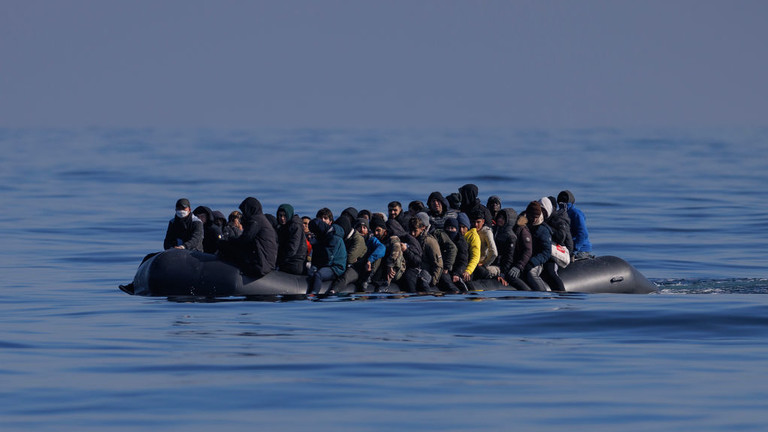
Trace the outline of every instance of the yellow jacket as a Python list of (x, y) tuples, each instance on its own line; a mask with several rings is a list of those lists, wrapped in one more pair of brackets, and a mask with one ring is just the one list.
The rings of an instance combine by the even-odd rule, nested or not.
[(464, 236), (466, 241), (468, 245), (468, 263), (467, 267), (465, 271), (471, 274), (473, 273), (479, 262), (480, 258), (481, 241), (476, 229), (472, 228), (466, 232)]

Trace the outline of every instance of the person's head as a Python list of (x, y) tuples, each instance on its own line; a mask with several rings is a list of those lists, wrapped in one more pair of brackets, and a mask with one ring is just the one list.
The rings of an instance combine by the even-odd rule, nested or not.
[(293, 207), (289, 204), (281, 204), (278, 208), (276, 213), (276, 217), (278, 225), (284, 225), (292, 219), (294, 215), (294, 211)]
[(210, 211), (207, 207), (203, 206), (198, 206), (193, 210), (193, 214), (199, 218), (205, 226), (206, 225), (207, 225), (209, 221), (212, 222), (212, 218), (208, 217), (211, 216)]
[(400, 202), (396, 201), (393, 201), (388, 204), (388, 214), (390, 219), (394, 219), (399, 216), (402, 211), (402, 206)]
[(557, 202), (564, 205), (571, 204), (575, 203), (575, 199), (572, 193), (568, 190), (563, 190), (558, 194), (557, 198)]
[(472, 225), (477, 231), (481, 231), (479, 230), (482, 229), (485, 224), (485, 216), (484, 212), (480, 211), (473, 211), (471, 215), (471, 219)]
[(333, 221), (333, 215), (330, 209), (326, 208), (321, 208), (316, 214), (316, 218), (318, 218), (322, 220), (328, 225), (332, 225)]
[(430, 218), (428, 214), (422, 211), (423, 212), (420, 212), (416, 213), (415, 217), (419, 219), (423, 224), (425, 228), (425, 229), (429, 230), (430, 228), (431, 223)]
[(409, 221), (409, 226), (410, 234), (415, 237), (419, 237), (422, 234), (426, 227), (420, 218), (416, 217), (412, 217)]
[(360, 210), (358, 214), (358, 218), (364, 218), (370, 221), (372, 215), (370, 211), (366, 209), (362, 209), (364, 210)]
[(443, 214), (443, 201), (436, 197), (432, 197), (428, 202), (428, 205), (431, 212), (436, 215), (440, 215)]
[(368, 219), (362, 218), (358, 218), (355, 224), (355, 228), (363, 237), (367, 237), (370, 231)]
[(553, 212), (553, 208), (552, 201), (548, 198), (550, 197), (542, 197), (539, 201), (543, 216), (545, 220), (552, 216)]
[(413, 215), (414, 215), (420, 212), (424, 211), (425, 206), (424, 205), (421, 201), (415, 200), (410, 202), (408, 206), (409, 212)]
[(190, 204), (189, 200), (185, 198), (180, 198), (182, 199), (177, 200), (175, 207), (177, 217), (182, 218), (189, 216), (190, 212)]
[(454, 218), (447, 218), (444, 223), (443, 229), (449, 236), (453, 240), (455, 240), (456, 236), (459, 231), (459, 227), (458, 220)]
[(302, 222), (304, 233), (309, 233), (309, 224), (311, 220), (311, 218), (307, 216), (304, 216), (300, 219), (302, 219)]
[(226, 225), (227, 221), (227, 220), (224, 216), (220, 211), (216, 210), (217, 211), (213, 211), (214, 224), (220, 227), (224, 227)]
[(459, 212), (457, 219), (459, 232), (463, 235), (469, 230), (471, 224), (469, 218), (465, 213), (461, 212), (460, 214)]
[(536, 220), (542, 216), (541, 204), (537, 201), (533, 201), (528, 204), (525, 213), (529, 223), (535, 223)]
[(238, 227), (241, 226), (242, 213), (239, 211), (235, 210), (230, 213), (228, 217), (228, 222), (233, 225)]
[(495, 214), (501, 210), (501, 202), (499, 197), (495, 195), (489, 197), (486, 207), (489, 209), (492, 214)]
[(387, 238), (388, 232), (384, 220), (379, 218), (373, 218), (370, 222), (370, 228), (373, 232), (376, 238), (383, 241)]

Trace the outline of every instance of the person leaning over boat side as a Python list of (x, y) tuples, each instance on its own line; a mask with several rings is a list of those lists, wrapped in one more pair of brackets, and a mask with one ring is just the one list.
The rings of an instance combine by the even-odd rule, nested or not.
[(277, 234), (278, 244), (277, 269), (283, 272), (298, 275), (304, 274), (306, 269), (305, 265), (308, 253), (307, 243), (300, 217), (294, 213), (294, 208), (289, 204), (281, 204), (276, 213), (276, 218), (278, 223)]
[(570, 220), (570, 226), (574, 247), (572, 253), (575, 259), (580, 259), (593, 258), (592, 249), (586, 224), (586, 218), (583, 212), (574, 205), (575, 199), (572, 193), (568, 190), (563, 190), (558, 194), (557, 201), (561, 207), (565, 207)]
[(189, 200), (185, 198), (178, 199), (175, 206), (176, 214), (169, 222), (164, 241), (164, 249), (169, 249), (173, 248), (197, 251), (203, 251), (203, 222), (196, 216), (191, 213), (190, 204)]
[(258, 199), (249, 196), (240, 204), (239, 209), (243, 215), (243, 233), (237, 238), (219, 241), (219, 255), (225, 260), (233, 263), (245, 274), (255, 278), (260, 278), (274, 270), (276, 265), (278, 251), (277, 240), (277, 234), (271, 224), (262, 211), (262, 206)]
[(467, 243), (468, 257), (467, 265), (462, 274), (462, 279), (466, 282), (471, 281), (480, 259), (481, 241), (476, 229), (474, 227), (470, 228), (471, 223), (468, 216), (464, 212), (458, 214), (459, 233), (463, 236)]
[(467, 291), (467, 287), (463, 280), (463, 273), (467, 266), (468, 262), (468, 246), (464, 236), (460, 233), (458, 219), (456, 218), (447, 218), (444, 224), (444, 231), (453, 242), (456, 247), (456, 255), (452, 267), (449, 268), (451, 279), (455, 287), (464, 292)]
[(337, 219), (335, 223), (343, 228), (344, 236), (344, 242), (347, 253), (346, 267), (343, 273), (333, 283), (331, 289), (337, 293), (348, 291), (349, 284), (356, 284), (360, 276), (360, 263), (362, 262), (367, 251), (365, 240), (359, 232), (353, 228), (349, 220), (350, 213), (346, 215), (343, 211), (342, 215)]
[(472, 216), (471, 221), (473, 228), (477, 233), (480, 240), (480, 251), (478, 265), (473, 275), (473, 279), (484, 279), (499, 277), (499, 267), (492, 265), (498, 256), (498, 252), (496, 246), (494, 237), (491, 228), (485, 224), (485, 213), (481, 210), (476, 208)]
[[(342, 275), (346, 267), (347, 253), (344, 243), (344, 229), (339, 225), (332, 222), (333, 214), (327, 207), (318, 211), (315, 218), (309, 224), (310, 231), (315, 235), (316, 241), (313, 250), (312, 266), (309, 271), (310, 293), (319, 294), (323, 282), (332, 280)], [(328, 294), (334, 294), (333, 290), (329, 290)]]
[(221, 230), (219, 226), (215, 224), (213, 211), (208, 206), (198, 206), (193, 210), (193, 214), (201, 220), (203, 224), (203, 230), (204, 234), (203, 239), (203, 252), (211, 254), (215, 254), (218, 248), (218, 242), (222, 236)]
[(416, 215), (426, 226), (425, 233), (436, 241), (443, 261), (442, 271), (438, 276), (437, 287), (444, 292), (455, 293), (460, 290), (453, 282), (450, 272), (456, 259), (457, 252), (457, 248), (450, 236), (442, 229), (435, 226), (431, 221), (432, 220), (427, 213), (421, 212)]
[(528, 227), (532, 236), (532, 255), (525, 269), (527, 282), (530, 288), (537, 291), (550, 291), (549, 285), (543, 280), (541, 276), (544, 270), (544, 264), (551, 259), (551, 232), (549, 226), (544, 223), (544, 216), (542, 212), (541, 205), (538, 201), (531, 201), (526, 209), (526, 216), (528, 220)]
[(243, 230), (242, 224), (241, 222), (242, 218), (242, 214), (240, 211), (236, 210), (230, 213), (228, 217), (228, 222), (222, 230), (222, 239), (224, 240), (233, 239), (238, 237), (242, 234)]
[(443, 228), (445, 224), (445, 220), (448, 218), (456, 218), (458, 213), (455, 209), (450, 208), (448, 202), (438, 190), (430, 194), (427, 200), (428, 211), (427, 212), (431, 220), (431, 225), (439, 228)]

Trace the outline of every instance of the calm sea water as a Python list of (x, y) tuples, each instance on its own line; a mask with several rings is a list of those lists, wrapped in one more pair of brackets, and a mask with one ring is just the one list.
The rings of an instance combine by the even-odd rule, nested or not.
[[(632, 430), (762, 431), (768, 427), (768, 280), (768, 218), (764, 202), (768, 173), (768, 129), (704, 130), (253, 130), (5, 130), (0, 130), (0, 240), (0, 428), (4, 430), (415, 430)], [(326, 205), (336, 213), (350, 205), (382, 212), (390, 200), (423, 200), (435, 189), (449, 194), (465, 183), (478, 184), (482, 200), (493, 194), (518, 211), (534, 199), (570, 188), (587, 217), (595, 253), (622, 256), (659, 285), (659, 293), (645, 296), (496, 292), (462, 296), (391, 298), (352, 297), (320, 301), (183, 303), (124, 295), (116, 285), (130, 281), (143, 254), (159, 249), (175, 200), (183, 196), (228, 214), (248, 195), (256, 196), (270, 213), (285, 201), (306, 215)]]

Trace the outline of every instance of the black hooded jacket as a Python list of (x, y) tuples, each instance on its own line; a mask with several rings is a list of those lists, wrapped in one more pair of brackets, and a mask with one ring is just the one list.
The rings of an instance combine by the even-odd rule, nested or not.
[(281, 271), (293, 274), (301, 274), (304, 272), (308, 251), (306, 239), (301, 218), (295, 214), (292, 206), (286, 204), (279, 206), (279, 210), (283, 210), (286, 214), (286, 223), (282, 225), (278, 225), (277, 231), (278, 241), (278, 248), (277, 265)]
[[(193, 214), (197, 215), (203, 222), (203, 232), (204, 234), (202, 244), (204, 253), (215, 254), (218, 249), (218, 242), (222, 237), (221, 227), (215, 224), (215, 218), (214, 213), (208, 206), (199, 206), (194, 209)], [(204, 218), (199, 216), (204, 215)]]
[(276, 265), (278, 249), (277, 244), (277, 234), (269, 221), (262, 212), (262, 205), (256, 198), (248, 197), (240, 204), (239, 208), (243, 215), (242, 221), (244, 230), (241, 236), (235, 239), (220, 242), (220, 251), (223, 258), (233, 262), (247, 275), (258, 278), (263, 276), (274, 270)]
[(494, 234), (494, 238), (498, 252), (497, 264), (500, 268), (502, 275), (506, 275), (509, 270), (513, 265), (515, 248), (517, 240), (517, 236), (514, 229), (517, 221), (517, 213), (512, 208), (504, 208), (498, 212), (505, 218), (506, 222), (503, 226), (497, 226)]
[(186, 250), (203, 251), (203, 225), (202, 221), (191, 213), (186, 218), (180, 218), (175, 216), (169, 222), (164, 242), (164, 249), (169, 249), (178, 246), (184, 246)]
[(461, 199), (461, 205), (460, 210), (469, 216), (481, 210), (485, 217), (485, 226), (491, 227), (493, 224), (493, 219), (490, 212), (487, 207), (483, 205), (477, 197), (478, 195), (478, 187), (473, 184), (467, 184), (458, 189)]

